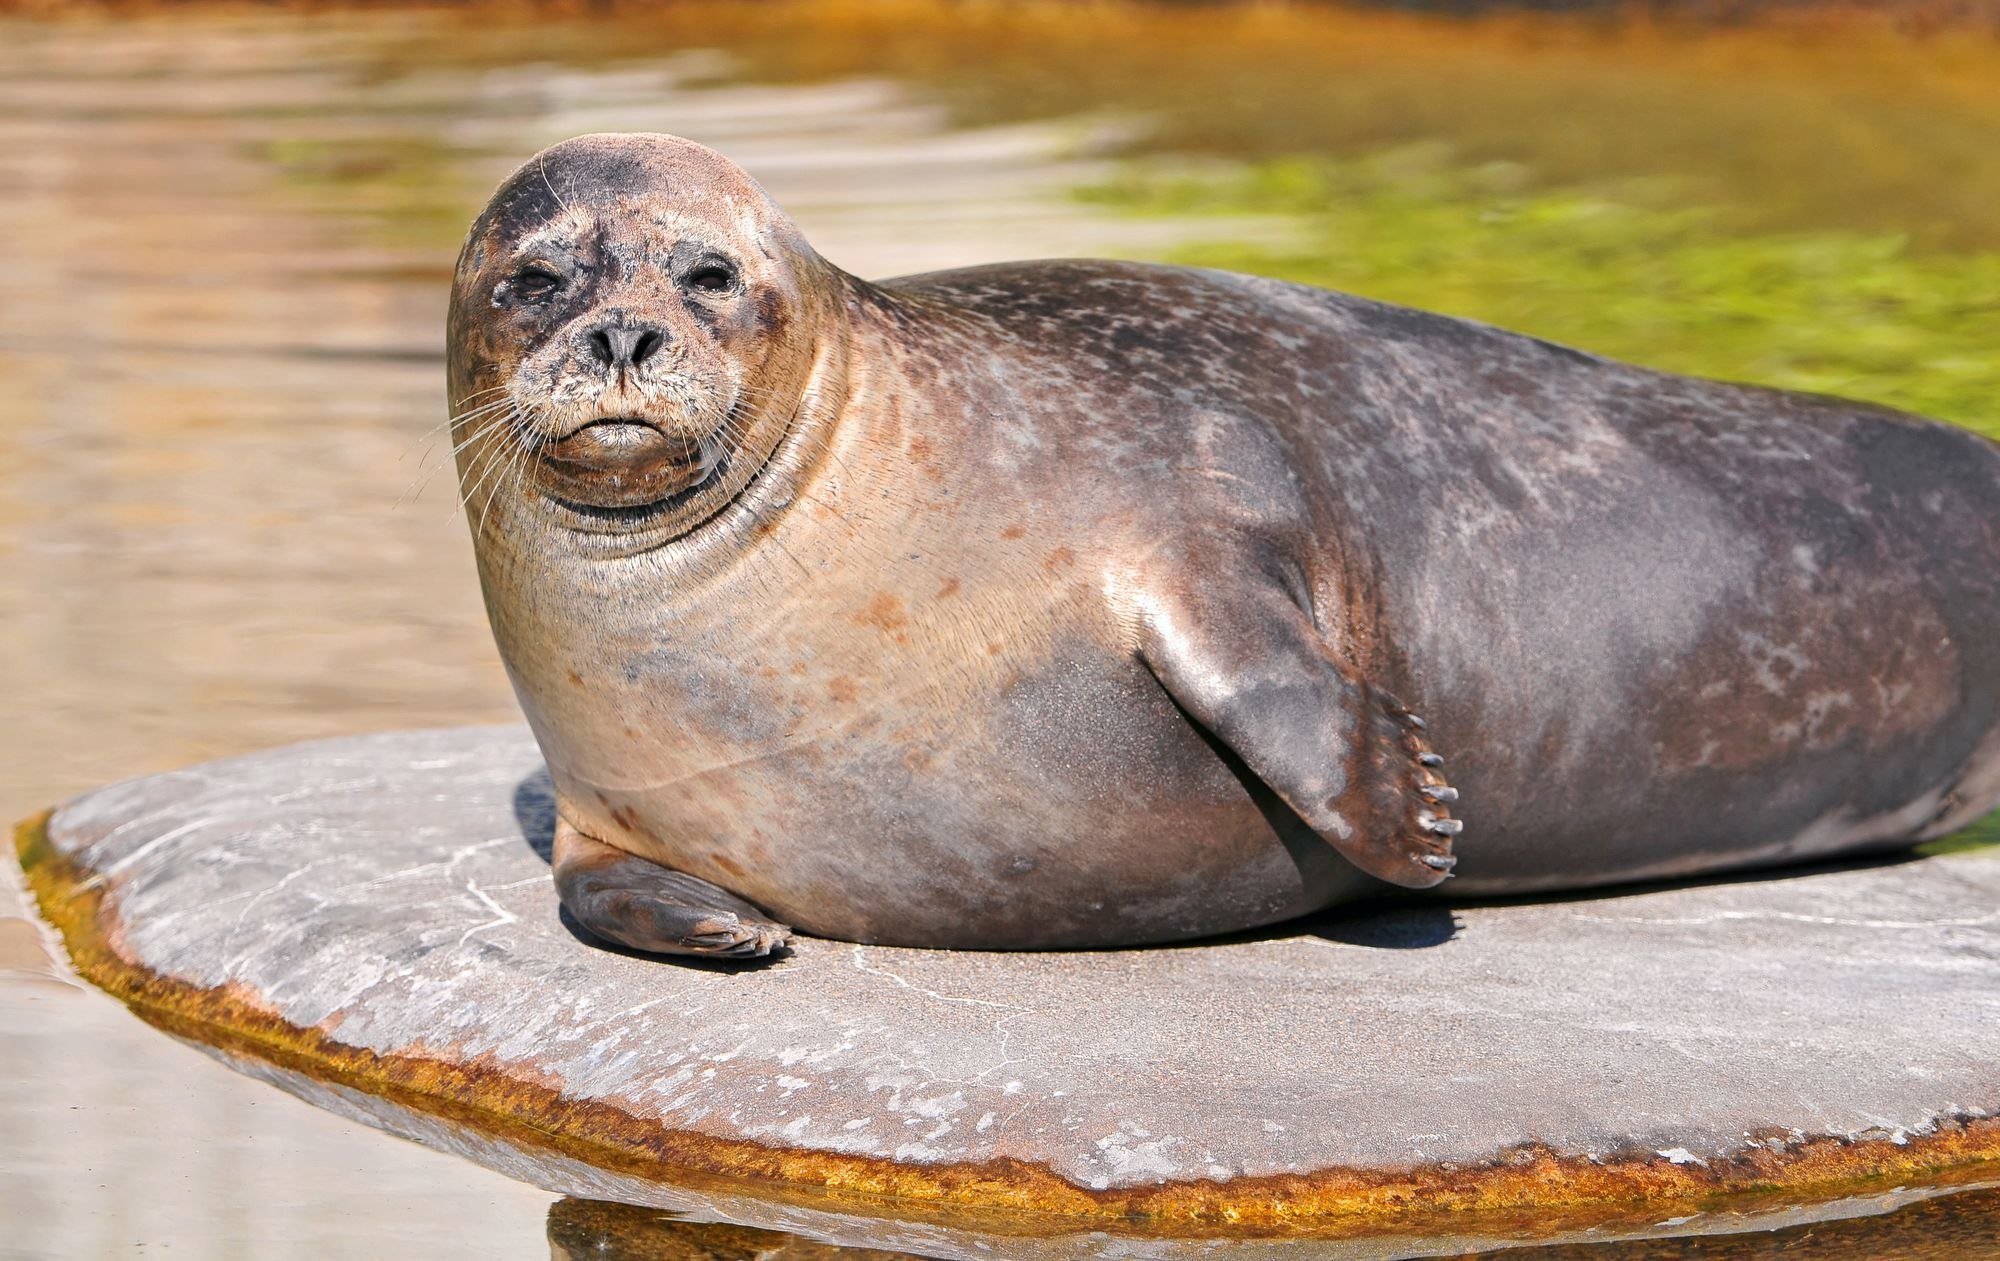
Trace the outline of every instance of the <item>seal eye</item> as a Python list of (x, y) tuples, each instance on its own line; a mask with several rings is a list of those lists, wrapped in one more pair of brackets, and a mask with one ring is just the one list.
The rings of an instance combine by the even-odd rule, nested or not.
[(562, 285), (562, 277), (546, 266), (532, 265), (523, 269), (514, 276), (509, 287), (511, 295), (524, 300), (539, 301), (553, 294)]
[(685, 283), (691, 287), (706, 293), (719, 294), (731, 291), (736, 286), (736, 275), (734, 269), (726, 263), (719, 260), (708, 260), (696, 266), (687, 276)]

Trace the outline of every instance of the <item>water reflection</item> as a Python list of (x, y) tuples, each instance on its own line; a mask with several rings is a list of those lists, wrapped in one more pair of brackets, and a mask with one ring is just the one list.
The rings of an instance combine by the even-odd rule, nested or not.
[[(1987, 1188), (1922, 1200), (1880, 1215), (1812, 1223), (1753, 1233), (1688, 1235), (1637, 1240), (1518, 1246), (1472, 1252), (1441, 1252), (1419, 1240), (1375, 1245), (1369, 1255), (1382, 1258), (1450, 1257), (1458, 1261), (1686, 1261), (1741, 1261), (1779, 1256), (1810, 1256), (1815, 1261), (1968, 1261), (2000, 1255), (2000, 1188)], [(887, 1261), (917, 1254), (835, 1246), (776, 1231), (681, 1220), (663, 1210), (566, 1197), (550, 1207), (547, 1230), (554, 1261)], [(1127, 1251), (1106, 1240), (1104, 1249), (1079, 1250), (1071, 1255), (1121, 1255)], [(1283, 1249), (1288, 1256), (1311, 1256), (1310, 1243)]]
[(565, 1197), (550, 1207), (546, 1229), (553, 1261), (889, 1261), (909, 1258), (918, 1254), (836, 1246), (785, 1233), (726, 1224), (683, 1221), (664, 1211), (608, 1202)]
[(1710, 1261), (1742, 1261), (1788, 1255), (1809, 1256), (1815, 1261), (1968, 1261), (2000, 1255), (2000, 1189), (1984, 1189), (1921, 1201), (1882, 1215), (1811, 1224), (1752, 1234), (1684, 1237), (1622, 1243), (1577, 1244), (1511, 1249), (1501, 1253), (1467, 1254), (1522, 1261), (1684, 1261), (1698, 1257)]

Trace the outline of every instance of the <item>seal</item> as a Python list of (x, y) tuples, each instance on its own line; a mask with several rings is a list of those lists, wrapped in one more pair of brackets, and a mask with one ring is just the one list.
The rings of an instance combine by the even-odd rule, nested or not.
[(592, 934), (645, 951), (729, 957), (768, 955), (797, 930), (854, 941), (960, 948), (1100, 947), (1184, 939), (1271, 923), (1396, 888), (1506, 895), (1684, 876), (1904, 847), (1948, 832), (2000, 803), (2000, 449), (1974, 434), (1872, 405), (1666, 375), (1465, 321), (1246, 275), (1124, 263), (1046, 260), (865, 283), (824, 261), (750, 177), (715, 152), (667, 135), (597, 135), (553, 146), (508, 179), (470, 229), (451, 295), (449, 370), (462, 484), (494, 635), (557, 790), (554, 872), (562, 904)]

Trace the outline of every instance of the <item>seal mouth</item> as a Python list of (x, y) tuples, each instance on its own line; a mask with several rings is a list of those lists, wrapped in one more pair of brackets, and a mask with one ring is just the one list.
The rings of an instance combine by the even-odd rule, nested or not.
[(719, 442), (713, 437), (693, 439), (668, 434), (643, 417), (605, 417), (587, 423), (561, 437), (542, 442), (536, 448), (549, 494), (574, 507), (623, 511), (649, 509), (697, 489), (711, 481), (726, 462)]

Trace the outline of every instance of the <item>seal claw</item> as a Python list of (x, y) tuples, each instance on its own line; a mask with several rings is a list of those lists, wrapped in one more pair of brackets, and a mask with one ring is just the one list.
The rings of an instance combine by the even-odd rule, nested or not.
[(1381, 853), (1376, 865), (1361, 863), (1366, 871), (1405, 887), (1428, 888), (1451, 876), (1458, 860), (1452, 853), (1453, 838), (1462, 830), (1462, 823), (1451, 817), (1449, 807), (1460, 799), (1460, 791), (1445, 781), (1439, 770), (1445, 760), (1431, 748), (1424, 734), (1425, 720), (1391, 697), (1377, 692), (1377, 746), (1373, 758), (1374, 784), (1371, 790), (1377, 811)]
[(757, 908), (720, 887), (630, 853), (583, 834), (559, 816), (552, 855), (557, 891), (564, 907), (585, 928), (598, 937), (649, 953), (727, 959), (754, 959), (768, 956), (790, 944), (790, 929), (763, 916)]
[(681, 944), (687, 953), (727, 958), (754, 958), (763, 957), (790, 945), (790, 932), (784, 926), (768, 922), (746, 924), (733, 915), (729, 915), (730, 924), (705, 932), (699, 932), (682, 939)]

